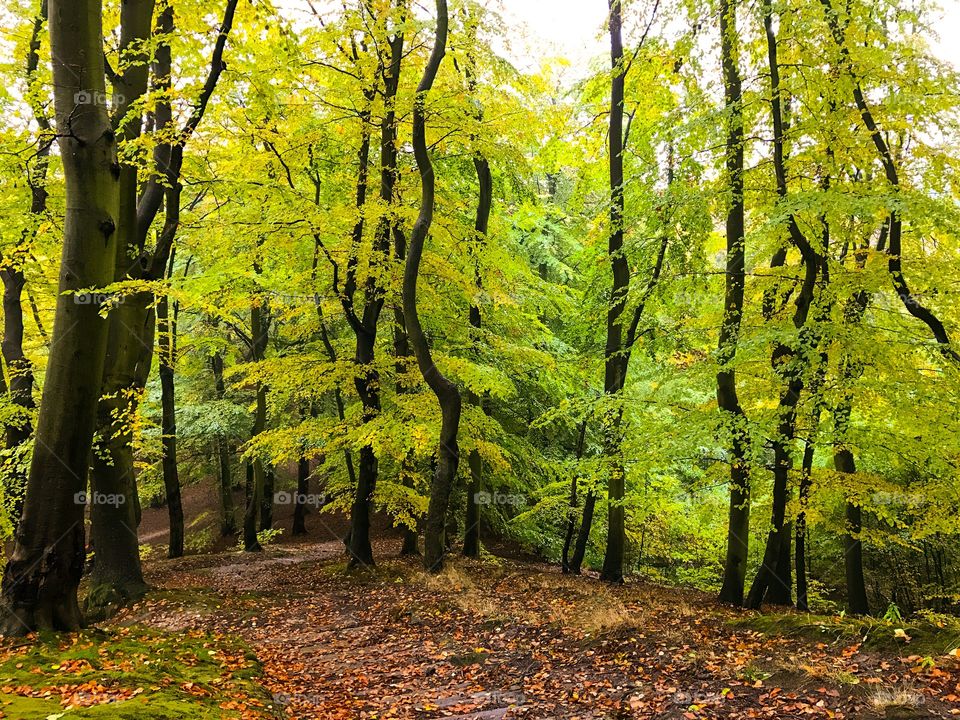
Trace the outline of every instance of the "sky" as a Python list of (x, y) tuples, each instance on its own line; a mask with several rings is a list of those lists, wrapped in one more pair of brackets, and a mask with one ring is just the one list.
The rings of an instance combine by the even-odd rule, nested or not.
[[(507, 18), (525, 23), (530, 29), (529, 36), (541, 36), (548, 44), (556, 47), (555, 55), (564, 56), (574, 62), (588, 60), (607, 50), (600, 35), (607, 11), (607, 0), (502, 0)], [(940, 0), (943, 10), (943, 21), (936, 26), (940, 37), (936, 45), (938, 53), (942, 58), (950, 61), (960, 70), (960, 0)]]

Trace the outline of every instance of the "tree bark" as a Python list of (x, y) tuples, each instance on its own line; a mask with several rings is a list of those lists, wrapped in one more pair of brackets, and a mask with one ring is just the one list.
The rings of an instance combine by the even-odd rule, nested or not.
[(443, 536), (450, 495), (459, 462), (458, 434), (462, 403), (458, 387), (443, 375), (435, 365), (418, 313), (417, 298), (417, 284), (424, 245), (432, 224), (435, 201), (435, 176), (426, 141), (425, 104), (445, 54), (448, 29), (447, 0), (436, 0), (437, 20), (434, 46), (417, 89), (413, 123), (413, 147), (421, 182), (421, 207), (411, 234), (403, 279), (402, 300), (406, 329), (423, 379), (436, 396), (441, 410), (441, 427), (436, 469), (432, 478), (425, 532), (424, 565), (428, 572), (439, 572), (442, 568), (444, 556)]
[[(264, 464), (261, 459), (255, 458), (252, 462), (252, 476), (251, 489), (248, 495), (244, 523), (244, 550), (248, 552), (259, 552), (262, 548), (257, 537), (257, 521), (261, 511), (266, 481)], [(269, 327), (269, 310), (264, 301), (255, 301), (251, 307), (251, 360), (258, 363), (264, 359), (267, 346)], [(255, 418), (251, 434), (253, 439), (266, 429), (266, 411), (267, 385), (257, 381)], [(255, 264), (255, 271), (259, 273), (259, 265)]]
[(294, 514), (292, 532), (293, 536), (303, 535), (307, 534), (305, 520), (307, 509), (306, 505), (302, 500), (309, 491), (310, 463), (308, 459), (301, 457), (298, 461), (297, 484), (297, 496), (294, 509)]
[[(483, 285), (478, 256), (485, 246), (493, 200), (493, 182), (489, 163), (481, 152), (474, 151), (474, 165), (478, 183), (478, 201), (474, 228), (475, 236), (470, 249), (475, 258), (474, 276), (477, 295), (482, 291)], [(481, 507), (477, 498), (483, 487), (483, 459), (475, 447), (468, 456), (470, 479), (468, 486), (463, 551), (463, 556), (477, 558), (480, 554), (480, 535)], [(481, 341), (482, 315), (476, 298), (471, 304), (469, 315), (473, 347), (476, 354)], [(480, 408), (489, 416), (489, 399), (468, 391), (468, 402)], [(469, 96), (476, 98), (476, 83), (472, 65), (472, 58), (468, 56), (467, 80)], [(483, 113), (481, 104), (476, 100), (476, 121), (482, 123)], [(476, 142), (475, 136), (471, 141)]]
[[(121, 504), (94, 503), (91, 508), (91, 540), (96, 552), (86, 606), (93, 612), (102, 613), (113, 605), (119, 605), (141, 596), (146, 590), (140, 563), (137, 512), (132, 423), (144, 389), (137, 380), (147, 374), (138, 372), (147, 322), (146, 293), (138, 293), (127, 298), (110, 313), (107, 349), (97, 416), (99, 446), (92, 456), (90, 482), (94, 498), (101, 495), (125, 498)], [(115, 128), (121, 128), (124, 142), (133, 143), (141, 136), (143, 122), (139, 102), (147, 90), (149, 58), (145, 51), (151, 34), (154, 6), (154, 0), (132, 0), (121, 5), (120, 66), (113, 82), (114, 96), (113, 123)], [(122, 163), (120, 169), (120, 197), (114, 281), (141, 277), (144, 269), (137, 244), (137, 214), (138, 170), (134, 163)]]
[(578, 533), (573, 556), (570, 562), (570, 572), (575, 575), (580, 575), (592, 526), (597, 496), (595, 492), (591, 489), (588, 493), (585, 500), (581, 523)]
[(105, 287), (113, 281), (119, 210), (119, 174), (116, 136), (103, 103), (86, 102), (105, 95), (101, 1), (97, 0), (51, 1), (49, 23), (57, 129), (66, 187), (66, 212), (59, 289), (52, 340), (22, 518), (2, 579), (2, 602), (6, 611), (0, 629), (5, 635), (20, 635), (39, 628), (77, 630), (83, 622), (76, 593), (84, 565), (84, 536), (82, 495), (96, 418), (97, 401), (104, 364), (108, 326), (95, 303), (79, 303), (78, 290)]
[(611, 48), (612, 80), (609, 125), (609, 172), (611, 203), (608, 253), (612, 268), (613, 282), (607, 319), (607, 336), (605, 354), (605, 394), (617, 404), (606, 413), (603, 425), (605, 455), (611, 465), (608, 480), (608, 535), (601, 579), (609, 582), (622, 583), (625, 546), (625, 470), (622, 455), (622, 429), (623, 409), (620, 403), (625, 382), (628, 358), (624, 352), (622, 317), (626, 303), (630, 279), (630, 269), (624, 249), (624, 141), (625, 67), (622, 34), (622, 13), (621, 0), (610, 0), (609, 28)]
[[(230, 450), (228, 439), (220, 437), (214, 442), (218, 465), (218, 475), (221, 506), (221, 536), (227, 536), (235, 534), (237, 530), (236, 515), (232, 486)], [(214, 375), (216, 398), (222, 401), (225, 397), (226, 392), (224, 380), (224, 359), (222, 353), (218, 352), (211, 357), (211, 367)]]
[[(169, 533), (168, 556), (172, 558), (182, 557), (184, 550), (184, 518), (178, 469), (175, 394), (176, 333), (177, 329), (175, 314), (171, 315), (168, 296), (164, 294), (159, 300), (157, 307), (157, 322), (159, 351), (159, 373), (161, 388), (161, 425), (163, 454), (162, 468), (169, 520)], [(177, 225), (179, 221), (179, 185), (168, 192), (166, 213), (167, 223)], [(171, 252), (169, 277), (173, 275), (175, 255)]]
[(735, 368), (731, 366), (736, 357), (743, 314), (745, 280), (744, 136), (744, 124), (742, 112), (742, 81), (737, 59), (736, 0), (720, 0), (721, 55), (727, 114), (726, 166), (731, 195), (726, 224), (727, 251), (724, 311), (718, 348), (717, 400), (730, 434), (730, 495), (726, 554), (722, 587), (719, 596), (720, 601), (739, 606), (743, 604), (745, 580), (749, 546), (750, 497), (749, 434), (746, 415), (739, 401)]
[[(578, 502), (578, 470), (575, 470), (572, 477), (570, 494), (567, 526), (562, 553), (561, 566), (563, 574), (569, 574), (572, 568), (569, 558), (569, 553), (576, 528), (576, 514)], [(587, 421), (583, 420), (580, 425), (576, 447), (576, 460), (578, 464), (582, 458), (586, 435)]]
[(260, 516), (260, 530), (269, 530), (273, 528), (273, 517), (275, 474), (273, 467), (266, 467), (264, 473), (264, 487), (262, 497)]
[[(364, 306), (362, 317), (357, 318), (353, 305), (353, 290), (355, 283), (356, 256), (351, 257), (344, 297), (345, 309), (356, 336), (356, 351), (355, 362), (358, 368), (355, 384), (363, 406), (364, 423), (374, 420), (381, 412), (380, 377), (374, 365), (378, 324), (385, 297), (385, 290), (377, 269), (389, 263), (392, 229), (396, 221), (392, 216), (397, 178), (397, 126), (395, 102), (399, 85), (404, 38), (399, 28), (389, 43), (390, 55), (388, 60), (380, 59), (380, 70), (384, 84), (385, 113), (381, 124), (380, 153), (381, 164), (380, 199), (386, 209), (378, 224), (373, 240), (371, 267), (364, 289)], [(374, 562), (370, 540), (370, 520), (379, 466), (373, 445), (360, 448), (357, 490), (351, 512), (351, 533), (348, 548), (351, 566), (372, 566)], [(359, 174), (356, 203), (360, 216), (354, 230), (353, 245), (355, 251), (363, 238), (363, 211), (366, 201), (370, 134), (367, 128), (371, 120), (370, 106), (376, 90), (371, 88), (365, 92), (367, 108), (362, 114), (364, 133), (359, 156)], [(396, 7), (399, 12), (398, 28), (405, 22), (406, 0), (397, 0)]]

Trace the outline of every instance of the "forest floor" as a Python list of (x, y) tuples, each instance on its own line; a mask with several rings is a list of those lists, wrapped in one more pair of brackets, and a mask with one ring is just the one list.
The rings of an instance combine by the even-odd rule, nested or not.
[(169, 560), (152, 553), (144, 564), (152, 590), (146, 598), (103, 625), (80, 636), (0, 646), (0, 717), (30, 720), (185, 718), (413, 719), (458, 718), (462, 720), (630, 718), (826, 718), (871, 719), (960, 717), (960, 658), (950, 653), (960, 642), (960, 631), (784, 613), (762, 615), (725, 609), (701, 592), (635, 582), (612, 588), (590, 576), (564, 577), (556, 567), (490, 557), (475, 562), (454, 557), (440, 576), (426, 576), (415, 559), (397, 559), (398, 541), (376, 542), (377, 568), (349, 572), (339, 542), (313, 540), (269, 546), (258, 555), (228, 551)]
[(610, 588), (592, 577), (564, 577), (556, 567), (491, 558), (480, 561), (453, 560), (439, 577), (426, 576), (415, 559), (397, 559), (398, 542), (383, 540), (374, 547), (380, 564), (373, 570), (347, 571), (340, 544), (328, 541), (271, 547), (256, 556), (234, 552), (148, 562), (148, 580), (158, 590), (114, 620), (113, 626), (144, 626), (171, 633), (218, 633), (243, 639), (262, 662), (262, 682), (273, 699), (259, 710), (291, 718), (457, 718), (476, 720), (574, 718), (932, 718), (960, 716), (960, 658), (949, 654), (960, 642), (952, 630), (923, 635), (923, 629), (793, 614), (761, 615), (724, 609), (703, 593), (639, 583)]

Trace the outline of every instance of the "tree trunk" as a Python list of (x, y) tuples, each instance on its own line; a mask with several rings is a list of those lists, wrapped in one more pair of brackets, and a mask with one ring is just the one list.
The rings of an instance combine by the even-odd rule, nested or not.
[(805, 612), (809, 612), (809, 595), (807, 573), (807, 534), (806, 513), (812, 481), (812, 471), (815, 447), (812, 439), (808, 439), (805, 445), (803, 458), (799, 491), (800, 505), (800, 511), (797, 516), (795, 537), (796, 547), (795, 555), (797, 598), (797, 609)]
[[(157, 319), (159, 351), (159, 371), (161, 387), (161, 402), (162, 416), (161, 425), (163, 454), (162, 467), (169, 519), (169, 544), (168, 557), (173, 558), (181, 557), (184, 552), (184, 519), (179, 476), (178, 471), (174, 365), (176, 361), (176, 318), (171, 316), (168, 295), (162, 295), (157, 306)], [(179, 193), (174, 189), (168, 196), (167, 213), (179, 213)], [(173, 272), (174, 257), (171, 253), (170, 276)]]
[[(485, 246), (493, 200), (493, 184), (489, 161), (478, 151), (474, 152), (474, 166), (478, 181), (478, 202), (474, 228), (475, 234), (474, 241), (471, 245), (471, 252), (475, 258), (474, 276), (477, 295), (482, 291), (483, 285), (478, 256)], [(483, 459), (475, 447), (468, 456), (470, 479), (468, 486), (463, 551), (464, 556), (476, 558), (480, 556), (480, 533), (481, 509), (478, 498), (483, 486)], [(482, 316), (476, 298), (471, 304), (469, 315), (474, 353), (478, 351), (481, 340)], [(489, 416), (489, 399), (469, 391), (467, 400), (473, 405), (479, 407)], [(476, 84), (472, 67), (472, 58), (468, 56), (467, 82), (469, 96), (476, 97)], [(478, 100), (475, 118), (479, 124), (483, 122), (483, 112)]]
[(570, 572), (576, 575), (580, 575), (592, 526), (597, 496), (592, 489), (588, 493), (585, 501), (581, 523), (578, 533), (573, 556), (570, 562)]
[[(143, 388), (138, 382), (137, 365), (147, 323), (146, 293), (138, 293), (127, 298), (110, 313), (107, 350), (97, 417), (97, 432), (101, 443), (92, 456), (90, 480), (93, 499), (103, 496), (124, 498), (120, 504), (93, 502), (91, 509), (91, 539), (96, 554), (86, 606), (99, 615), (110, 606), (140, 597), (146, 590), (140, 563), (135, 496), (137, 492), (132, 442), (132, 426)], [(138, 103), (147, 90), (149, 58), (144, 50), (151, 35), (154, 0), (134, 0), (121, 6), (121, 61), (126, 65), (114, 81), (114, 127), (121, 127), (124, 140), (132, 144), (142, 133), (142, 120)], [(138, 236), (137, 215), (138, 172), (135, 164), (122, 163), (120, 169), (115, 281), (141, 277), (143, 268), (136, 240)]]
[[(578, 501), (578, 473), (575, 469), (572, 479), (569, 504), (567, 528), (563, 545), (561, 567), (564, 574), (571, 573), (571, 564), (569, 560), (569, 552), (576, 528), (576, 513)], [(582, 458), (584, 448), (587, 425), (587, 421), (583, 420), (580, 425), (576, 447), (576, 459), (578, 463)]]
[[(351, 259), (351, 266), (347, 283), (350, 296), (347, 310), (356, 336), (356, 363), (359, 369), (355, 382), (363, 407), (363, 422), (370, 422), (380, 414), (381, 408), (379, 373), (373, 367), (379, 318), (384, 304), (385, 290), (378, 276), (378, 268), (389, 264), (391, 232), (396, 222), (392, 215), (397, 177), (397, 126), (395, 100), (399, 85), (404, 37), (399, 29), (390, 41), (390, 59), (386, 61), (380, 57), (380, 69), (384, 84), (384, 101), (386, 110), (381, 125), (380, 152), (381, 164), (380, 199), (387, 210), (381, 218), (374, 236), (370, 272), (365, 285), (363, 317), (357, 319), (353, 308), (352, 293), (355, 258)], [(357, 490), (351, 514), (351, 534), (348, 548), (351, 566), (372, 566), (374, 562), (370, 540), (370, 518), (378, 473), (378, 460), (371, 444), (360, 449)], [(359, 157), (360, 166), (356, 205), (361, 214), (354, 231), (354, 249), (359, 245), (363, 234), (363, 209), (366, 201), (367, 183), (367, 165), (370, 147), (370, 137), (366, 129)], [(397, 0), (399, 27), (405, 20), (405, 0)], [(368, 108), (364, 114), (365, 128), (370, 120), (369, 104), (375, 94), (366, 93)]]
[[(846, 519), (847, 529), (844, 535), (844, 560), (847, 591), (847, 609), (851, 615), (869, 615), (869, 608), (863, 566), (863, 553), (860, 535), (862, 528), (862, 512), (860, 506), (849, 500), (846, 504)], [(852, 475), (857, 472), (855, 457), (852, 451), (845, 441), (850, 418), (850, 402), (845, 402), (835, 412), (835, 420), (837, 441), (834, 451), (834, 466), (838, 473)]]
[[(244, 550), (248, 552), (259, 552), (262, 548), (257, 537), (257, 521), (260, 514), (266, 481), (264, 465), (258, 457), (252, 461), (252, 478), (248, 495), (244, 521)], [(251, 307), (251, 336), (252, 340), (251, 355), (252, 362), (259, 362), (263, 360), (266, 352), (269, 329), (269, 308), (263, 302), (255, 301)], [(255, 438), (266, 429), (266, 408), (267, 386), (258, 381), (256, 393), (256, 411), (251, 437)], [(255, 272), (259, 273), (259, 265), (255, 262)]]
[[(218, 474), (221, 505), (221, 536), (229, 536), (235, 534), (237, 530), (236, 515), (232, 486), (230, 452), (229, 444), (226, 438), (220, 437), (215, 441), (218, 466)], [(223, 355), (219, 351), (211, 357), (211, 365), (214, 376), (216, 396), (221, 401), (225, 398), (224, 367)]]
[(95, 303), (81, 303), (77, 290), (106, 287), (114, 277), (119, 206), (119, 168), (115, 133), (103, 104), (94, 101), (105, 94), (101, 1), (79, 0), (66, 5), (60, 0), (51, 0), (49, 24), (57, 127), (66, 186), (66, 212), (59, 288), (53, 334), (22, 518), (2, 579), (2, 601), (6, 611), (0, 630), (7, 635), (20, 635), (39, 628), (77, 630), (83, 622), (77, 597), (85, 553), (82, 496), (96, 418), (97, 403), (104, 364), (108, 326)]
[(266, 467), (264, 471), (264, 487), (261, 501), (260, 516), (260, 530), (269, 530), (273, 528), (274, 487), (275, 485), (275, 473), (273, 467)]
[(434, 362), (419, 318), (417, 302), (417, 284), (424, 245), (432, 224), (435, 200), (435, 176), (426, 141), (425, 104), (446, 51), (448, 20), (446, 0), (436, 0), (437, 16), (435, 43), (418, 87), (414, 109), (413, 130), (413, 147), (421, 182), (421, 207), (411, 234), (403, 279), (402, 301), (406, 328), (422, 376), (437, 398), (441, 411), (441, 427), (436, 470), (432, 478), (425, 533), (424, 565), (428, 572), (439, 572), (442, 568), (444, 556), (443, 534), (450, 496), (459, 461), (458, 434), (462, 403), (459, 389), (439, 371)]
[(622, 38), (622, 11), (621, 0), (610, 0), (609, 28), (611, 48), (612, 77), (609, 125), (609, 172), (611, 203), (608, 251), (613, 273), (613, 282), (607, 319), (607, 336), (605, 354), (605, 393), (617, 404), (607, 412), (603, 425), (605, 454), (611, 465), (608, 480), (608, 535), (601, 579), (609, 582), (622, 583), (625, 546), (625, 472), (622, 455), (622, 427), (623, 411), (621, 401), (627, 367), (621, 319), (626, 303), (630, 279), (630, 268), (623, 248), (624, 236), (624, 137), (623, 133), (626, 71)]
[(304, 535), (308, 533), (305, 524), (305, 519), (307, 507), (303, 500), (309, 491), (310, 463), (308, 459), (301, 457), (298, 461), (297, 486), (297, 496), (295, 500), (294, 514), (292, 532), (293, 536)]
[(745, 580), (749, 546), (750, 491), (749, 439), (746, 415), (738, 399), (736, 371), (731, 365), (736, 358), (743, 312), (745, 280), (744, 136), (744, 124), (742, 112), (742, 82), (737, 60), (738, 55), (735, 10), (735, 0), (720, 0), (721, 58), (724, 78), (725, 102), (727, 114), (726, 166), (731, 195), (726, 224), (726, 281), (724, 311), (718, 347), (717, 401), (730, 437), (730, 495), (727, 538), (723, 580), (718, 600), (739, 606), (743, 604)]

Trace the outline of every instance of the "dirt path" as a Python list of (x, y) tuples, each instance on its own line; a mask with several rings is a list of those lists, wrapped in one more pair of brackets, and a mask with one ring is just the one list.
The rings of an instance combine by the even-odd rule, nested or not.
[[(886, 659), (861, 651), (860, 643), (773, 638), (729, 624), (741, 616), (719, 607), (700, 593), (645, 585), (610, 588), (590, 578), (565, 578), (555, 568), (504, 562), (457, 562), (440, 577), (426, 577), (413, 561), (383, 560), (375, 572), (347, 573), (338, 542), (273, 548), (258, 556), (233, 553), (148, 562), (149, 581), (159, 589), (118, 618), (119, 623), (136, 622), (172, 630), (201, 629), (240, 635), (254, 648), (264, 667), (265, 683), (286, 717), (338, 720), (358, 718), (571, 719), (610, 718), (935, 718), (960, 716), (960, 674), (953, 658), (938, 658), (934, 669), (907, 653)], [(398, 548), (388, 542), (376, 546), (377, 557), (393, 558)]]

